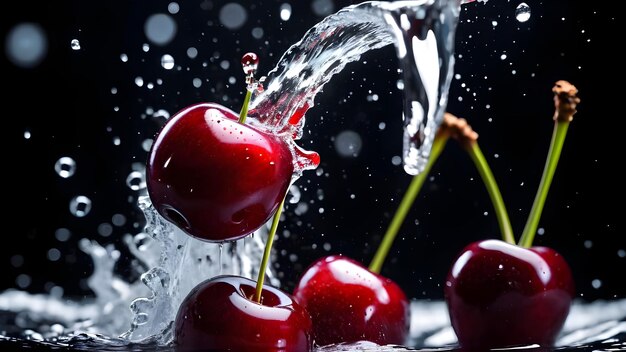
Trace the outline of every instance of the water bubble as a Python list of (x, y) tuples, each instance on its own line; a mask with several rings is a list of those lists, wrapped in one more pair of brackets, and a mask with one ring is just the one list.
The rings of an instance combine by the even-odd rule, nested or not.
[(52, 248), (48, 250), (47, 255), (48, 260), (53, 261), (57, 261), (59, 260), (61, 256), (61, 252), (57, 249), (56, 248)]
[(121, 144), (121, 140), (118, 136), (114, 136), (116, 137), (113, 137), (113, 143), (115, 146), (119, 146)]
[(598, 279), (593, 279), (591, 283), (593, 288), (595, 289), (599, 289), (602, 285), (602, 281)]
[(25, 133), (23, 134), (24, 138), (25, 139), (27, 140), (31, 138), (31, 132), (27, 130), (23, 132)]
[(494, 20), (493, 22), (492, 20), (492, 26), (495, 27), (498, 25), (498, 22)]
[(543, 228), (538, 228), (537, 233), (537, 234), (541, 236), (542, 235), (544, 235), (545, 231), (545, 229)]
[(121, 55), (120, 53), (120, 59), (122, 62), (126, 62), (128, 61), (128, 57), (127, 54), (122, 53)]
[(220, 62), (220, 67), (225, 70), (228, 70), (230, 66), (230, 62), (226, 60), (224, 60)]
[(74, 216), (79, 217), (84, 217), (90, 212), (92, 204), (90, 199), (88, 197), (80, 195), (75, 197), (71, 200), (69, 205), (70, 211)]
[(396, 82), (396, 86), (398, 90), (404, 90), (405, 84), (404, 85), (404, 80), (400, 79)]
[(143, 78), (139, 76), (135, 78), (135, 83), (138, 87), (142, 87), (144, 83)]
[(143, 173), (138, 171), (133, 171), (127, 176), (126, 183), (129, 188), (134, 191), (137, 191), (146, 188), (146, 184), (145, 177)]
[(54, 168), (58, 175), (63, 178), (68, 178), (74, 175), (76, 168), (76, 163), (72, 158), (68, 157), (62, 157), (56, 161)]
[(161, 57), (161, 64), (164, 69), (169, 70), (170, 70), (174, 67), (175, 63), (174, 59), (171, 55), (167, 54), (166, 54)]
[(527, 4), (523, 2), (516, 7), (515, 14), (517, 21), (522, 22), (522, 23), (528, 21), (531, 16), (531, 10), (528, 4)]
[(142, 50), (145, 52), (149, 52), (150, 48), (149, 44), (145, 43), (142, 46)]
[(619, 249), (617, 252), (618, 257), (623, 258), (625, 258), (626, 256), (626, 250), (623, 249)]
[(198, 50), (194, 47), (189, 47), (186, 52), (188, 57), (192, 59), (196, 58), (198, 54)]
[(117, 94), (118, 90), (116, 87), (112, 87), (111, 90), (111, 94), (113, 95)]
[(402, 158), (399, 156), (393, 156), (391, 160), (391, 161), (394, 166), (398, 166), (401, 165), (402, 161)]
[(157, 45), (165, 45), (172, 41), (177, 31), (177, 25), (174, 19), (170, 15), (160, 13), (158, 14), (154, 14), (149, 17), (145, 23), (144, 30), (146, 37), (153, 43)]
[(202, 80), (199, 78), (194, 78), (192, 81), (193, 86), (196, 88), (200, 88), (202, 84)]
[(179, 4), (175, 2), (170, 2), (172, 3), (168, 4), (168, 12), (172, 14), (176, 14), (179, 12), (180, 8)]
[(386, 123), (384, 122), (380, 122), (378, 126), (379, 130), (384, 130), (386, 127)]
[(593, 244), (594, 243), (590, 240), (586, 240), (585, 242), (584, 240), (584, 246), (587, 250), (588, 249), (592, 248)]
[(239, 4), (235, 3), (228, 3), (221, 8), (219, 14), (219, 19), (222, 24), (227, 28), (233, 30), (239, 29), (246, 22), (247, 18), (247, 13), (244, 7)]
[(282, 21), (287, 21), (290, 19), (292, 11), (291, 5), (287, 3), (285, 3), (280, 6), (280, 17)]
[(501, 60), (505, 60), (507, 57), (507, 55), (506, 54), (502, 54), (500, 57)]
[(48, 46), (48, 41), (45, 32), (39, 24), (31, 23), (21, 23), (12, 28), (7, 35), (5, 45), (5, 50), (7, 57), (14, 65), (25, 68), (31, 68), (37, 66), (44, 58), (47, 52)]
[(63, 242), (64, 242), (68, 241), (71, 236), (71, 233), (69, 229), (65, 228), (60, 228), (55, 231), (55, 237), (58, 241)]
[(345, 157), (357, 157), (361, 149), (362, 145), (362, 140), (359, 134), (355, 132), (350, 130), (346, 130), (339, 133), (335, 139), (334, 143), (336, 151), (340, 156)]
[(330, 14), (334, 12), (334, 4), (332, 0), (315, 0), (311, 3), (311, 7), (315, 15), (320, 16), (325, 16)]
[(72, 39), (70, 45), (71, 43), (71, 48), (76, 51), (81, 49), (80, 43), (78, 39)]
[(253, 28), (251, 33), (253, 37), (253, 38), (257, 39), (261, 39), (262, 38), (264, 34), (264, 30), (263, 29), (259, 27), (254, 27), (256, 28)]

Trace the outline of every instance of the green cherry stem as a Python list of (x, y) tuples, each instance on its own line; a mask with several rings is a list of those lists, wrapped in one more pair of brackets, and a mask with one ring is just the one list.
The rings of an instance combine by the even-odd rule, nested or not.
[(578, 91), (575, 86), (566, 81), (556, 81), (556, 83), (552, 90), (554, 94), (555, 109), (555, 113), (553, 118), (555, 122), (550, 145), (546, 162), (538, 190), (520, 240), (519, 245), (526, 248), (531, 247), (538, 227), (539, 222), (545, 203), (549, 189), (555, 173), (566, 137), (569, 125), (576, 111), (576, 107), (580, 100), (577, 96)]
[(246, 89), (246, 93), (242, 107), (240, 113), (238, 122), (242, 124), (246, 124), (245, 123), (247, 116), (249, 105), (249, 103), (251, 99), (252, 94), (252, 90), (250, 89)]
[(258, 303), (261, 303), (261, 297), (267, 266), (269, 259), (274, 238), (282, 212), (285, 200), (284, 197), (274, 215), (270, 230), (265, 247), (263, 256), (258, 275), (255, 294), (253, 300)]
[(486, 187), (494, 208), (503, 240), (511, 244), (515, 244), (515, 240), (509, 217), (499, 188), (492, 172), (477, 142), (475, 141), (466, 145), (466, 149), (477, 169)]
[(404, 220), (416, 197), (420, 191), (432, 167), (443, 150), (448, 139), (448, 135), (438, 133), (433, 142), (430, 156), (422, 172), (414, 176), (396, 211), (379, 247), (368, 269), (374, 273), (380, 273), (383, 264), (390, 250), (396, 236), (399, 231)]

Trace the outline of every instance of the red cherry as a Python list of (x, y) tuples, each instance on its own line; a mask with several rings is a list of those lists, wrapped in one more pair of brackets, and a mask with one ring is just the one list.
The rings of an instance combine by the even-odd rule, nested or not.
[(565, 260), (554, 250), (544, 247), (534, 247), (527, 249), (497, 240), (488, 240), (470, 244), (462, 252), (451, 269), (444, 289), (452, 324), (461, 346), (469, 350), (482, 350), (520, 345), (537, 344), (547, 347), (552, 346), (567, 317), (574, 294), (574, 288), (571, 272)]
[(153, 144), (147, 167), (147, 184), (150, 197), (157, 211), (164, 217), (193, 237), (212, 242), (234, 240), (245, 236), (254, 231), (268, 221), (285, 195), (294, 171), (292, 152), (286, 143), (278, 137), (250, 126), (238, 123), (238, 115), (226, 108), (216, 104), (204, 103), (189, 107), (179, 112), (167, 122)]
[(317, 261), (307, 269), (297, 285), (294, 294), (297, 301), (304, 306), (311, 316), (313, 323), (313, 332), (315, 343), (319, 345), (366, 340), (381, 344), (402, 344), (406, 342), (409, 330), (409, 303), (404, 293), (393, 281), (371, 272), (356, 261), (340, 256), (330, 256)]
[(234, 276), (218, 276), (200, 284), (193, 289), (181, 304), (174, 323), (174, 341), (177, 351), (268, 351), (300, 352), (312, 350), (311, 329), (311, 321), (307, 312), (286, 293), (273, 287), (264, 286), (261, 297), (262, 305), (253, 301), (249, 298), (254, 295), (256, 283), (250, 279)]

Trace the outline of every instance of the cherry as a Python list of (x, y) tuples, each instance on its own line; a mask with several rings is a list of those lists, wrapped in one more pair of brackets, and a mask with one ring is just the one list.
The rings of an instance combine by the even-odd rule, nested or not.
[(461, 253), (449, 272), (444, 290), (453, 328), (462, 347), (469, 350), (485, 350), (489, 348), (536, 344), (547, 347), (552, 346), (567, 317), (574, 294), (574, 287), (570, 269), (563, 257), (550, 248), (540, 247), (524, 248), (497, 240), (486, 240), (468, 245)]
[(174, 322), (174, 340), (177, 351), (273, 351), (296, 352), (309, 351), (312, 347), (310, 318), (306, 311), (286, 293), (273, 287), (263, 286), (260, 304), (250, 299), (255, 293), (255, 282), (246, 278), (234, 276), (218, 276), (196, 286), (183, 301)]
[(508, 216), (493, 176), (475, 138), (465, 139), (463, 144), (475, 163), (490, 193), (505, 242), (497, 240), (489, 240), (470, 244), (461, 253), (449, 272), (444, 291), (452, 324), (460, 344), (464, 349), (481, 351), (486, 349), (535, 344), (548, 348), (552, 346), (567, 317), (574, 294), (574, 288), (571, 271), (563, 258), (555, 250), (544, 247), (531, 247), (552, 179), (556, 169), (569, 124), (580, 101), (577, 97), (577, 89), (566, 81), (558, 81), (553, 88), (555, 107), (553, 135), (540, 185), (519, 243), (515, 242)]
[(307, 269), (295, 288), (294, 297), (310, 313), (313, 323), (313, 332), (315, 343), (319, 345), (366, 340), (381, 344), (402, 344), (406, 342), (409, 325), (409, 303), (404, 293), (393, 281), (370, 271), (354, 260), (339, 256), (331, 256), (318, 260)]
[(278, 137), (251, 126), (238, 123), (238, 114), (218, 104), (203, 103), (191, 106), (179, 112), (167, 122), (154, 142), (147, 165), (147, 184), (150, 197), (158, 213), (179, 227), (189, 235), (207, 241), (215, 242), (233, 240), (246, 236), (268, 221), (278, 207), (288, 189), (294, 169), (292, 153), (286, 143)]

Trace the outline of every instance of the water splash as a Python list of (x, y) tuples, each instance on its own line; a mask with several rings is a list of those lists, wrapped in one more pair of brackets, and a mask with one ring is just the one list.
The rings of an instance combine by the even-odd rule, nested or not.
[(404, 93), (404, 156), (405, 170), (412, 175), (422, 170), (429, 155), (434, 135), (441, 120), (447, 101), (447, 93), (452, 75), (454, 36), (460, 8), (460, 0), (419, 0), (394, 2), (368, 2), (348, 7), (328, 17), (308, 31), (302, 39), (287, 50), (276, 66), (268, 75), (269, 82), (264, 92), (255, 97), (251, 104), (250, 115), (265, 126), (271, 126), (274, 133), (292, 135), (296, 139), (301, 138), (305, 112), (314, 105), (314, 98), (331, 78), (349, 63), (360, 59), (363, 53), (390, 45), (395, 44), (405, 84)]

